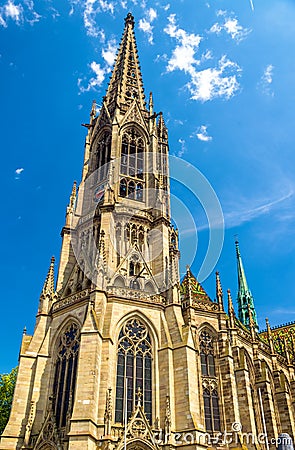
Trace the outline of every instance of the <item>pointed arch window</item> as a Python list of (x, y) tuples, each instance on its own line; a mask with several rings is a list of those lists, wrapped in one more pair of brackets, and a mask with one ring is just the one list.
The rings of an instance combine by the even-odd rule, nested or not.
[[(120, 170), (121, 174), (126, 180), (128, 187), (126, 195), (121, 195), (121, 189), (119, 195), (123, 197), (127, 196), (132, 199), (143, 201), (144, 162), (144, 151), (145, 147), (143, 138), (139, 132), (133, 128), (131, 128), (125, 132), (122, 138), (121, 155), (121, 166)], [(143, 180), (140, 183), (139, 180)]]
[(97, 158), (96, 167), (94, 167), (94, 170), (98, 169), (98, 180), (96, 181), (101, 181), (106, 179), (108, 175), (109, 170), (109, 166), (111, 154), (111, 134), (108, 132), (104, 132), (100, 137), (98, 141), (96, 153), (97, 154)]
[(53, 389), (53, 407), (55, 415), (57, 428), (62, 428), (66, 426), (68, 416), (71, 414), (73, 405), (77, 371), (78, 356), (80, 343), (80, 335), (78, 327), (75, 323), (71, 323), (62, 334), (59, 340), (55, 365), (55, 369)]
[(215, 377), (215, 369), (214, 352), (213, 337), (206, 331), (202, 331), (200, 335), (200, 350), (201, 366), (201, 370), (202, 376), (208, 376)]
[(203, 383), (203, 399), (204, 403), (205, 425), (208, 432), (220, 431), (220, 413), (219, 408), (218, 387), (216, 375), (216, 370), (214, 350), (214, 338), (206, 329), (200, 332), (199, 340), (200, 352), (201, 372)]
[(145, 325), (139, 319), (130, 319), (123, 327), (119, 335), (116, 388), (115, 422), (123, 423), (125, 405), (127, 405), (127, 412), (128, 420), (135, 408), (136, 394), (140, 388), (143, 396), (142, 401), (144, 411), (150, 423), (152, 422), (152, 349), (150, 335)]
[(204, 388), (203, 389), (204, 409), (206, 430), (211, 432), (216, 431), (220, 431), (220, 423), (219, 402), (217, 389), (211, 386), (209, 386)]

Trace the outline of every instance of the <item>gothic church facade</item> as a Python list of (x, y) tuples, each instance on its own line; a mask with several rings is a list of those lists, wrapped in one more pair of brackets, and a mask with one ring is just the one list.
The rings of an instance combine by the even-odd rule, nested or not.
[[(152, 94), (146, 104), (134, 32), (134, 18), (129, 12), (125, 20), (125, 28), (110, 82), (99, 115), (94, 102), (88, 123), (81, 185), (73, 187), (62, 233), (62, 245), (56, 283), (54, 258), (51, 263), (41, 294), (33, 336), (24, 333), (20, 350), (18, 375), (10, 418), (1, 438), (0, 449), (116, 450), (196, 449), (223, 447), (274, 448), (274, 442), (265, 443), (258, 437), (262, 434), (273, 440), (283, 431), (295, 437), (295, 384), (292, 348), (294, 335), (288, 333), (283, 339), (280, 352), (274, 342), (273, 334), (268, 322), (266, 331), (259, 335), (253, 299), (247, 284), (238, 244), (237, 253), (239, 284), (239, 310), (236, 318), (230, 292), (227, 293), (227, 311), (218, 272), (216, 276), (216, 300), (211, 300), (188, 268), (181, 284), (179, 277), (178, 233), (171, 224), (168, 154), (168, 134), (162, 113), (155, 113)], [(224, 429), (236, 436), (232, 441), (222, 442)], [(249, 433), (253, 438), (245, 443), (243, 433)]]

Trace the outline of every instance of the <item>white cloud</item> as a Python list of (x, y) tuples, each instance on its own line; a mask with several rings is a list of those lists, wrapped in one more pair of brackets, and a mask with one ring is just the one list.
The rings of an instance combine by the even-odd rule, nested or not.
[[(85, 29), (86, 27), (87, 34), (93, 37), (99, 37), (100, 35), (101, 40), (104, 40), (104, 32), (97, 27), (96, 22), (96, 15), (100, 12), (110, 12), (112, 15), (114, 12), (114, 2), (109, 2), (105, 0), (87, 0), (79, 4), (84, 6), (83, 16)], [(78, 2), (74, 1), (71, 3), (74, 4)]]
[(170, 37), (175, 38), (179, 44), (174, 48), (172, 55), (168, 62), (167, 69), (169, 71), (173, 71), (177, 69), (182, 70), (189, 72), (193, 69), (193, 65), (198, 63), (194, 56), (199, 47), (202, 38), (198, 35), (188, 33), (184, 30), (177, 27), (176, 23), (175, 14), (171, 14), (168, 18), (169, 23), (165, 29), (164, 27), (164, 32), (168, 34)]
[(236, 17), (231, 14), (229, 14), (225, 11), (220, 10), (217, 12), (217, 16), (224, 18), (222, 23), (217, 22), (208, 30), (212, 33), (219, 34), (224, 31), (231, 36), (231, 38), (237, 42), (241, 41), (247, 37), (252, 30), (245, 28), (240, 25)]
[(24, 171), (24, 168), (17, 168), (15, 171), (15, 180), (19, 180), (20, 178), (21, 173)]
[(112, 39), (107, 43), (107, 48), (103, 49), (102, 50), (102, 56), (106, 62), (108, 66), (113, 66), (116, 57), (117, 47), (116, 40)]
[(194, 135), (200, 140), (206, 142), (208, 142), (212, 140), (212, 136), (208, 135), (207, 126), (205, 125), (201, 125), (193, 135)]
[(157, 12), (155, 9), (151, 8), (146, 12), (146, 17), (139, 20), (139, 27), (142, 31), (148, 35), (148, 40), (150, 44), (153, 44), (153, 28), (152, 23), (157, 17)]
[(260, 80), (259, 86), (261, 87), (263, 93), (267, 95), (274, 96), (274, 93), (270, 87), (273, 81), (273, 73), (274, 67), (272, 64), (268, 64), (270, 65), (267, 65)]
[(196, 70), (200, 65), (206, 61), (212, 59), (212, 53), (207, 50), (201, 57), (201, 59), (197, 59), (196, 56), (202, 37), (198, 35), (188, 33), (176, 25), (175, 14), (171, 14), (168, 18), (169, 23), (164, 30), (170, 37), (175, 38), (178, 43), (172, 53), (167, 65), (167, 71), (171, 72), (178, 69), (190, 75), (190, 80), (187, 84), (192, 99), (204, 102), (215, 98), (222, 97), (228, 99), (235, 95), (239, 88), (239, 84), (237, 78), (241, 70), (237, 64), (231, 61), (224, 55), (218, 62), (217, 67), (209, 68), (202, 70)]
[(224, 55), (219, 61), (217, 67), (205, 69), (200, 71), (195, 70), (191, 71), (191, 81), (187, 84), (192, 99), (201, 101), (203, 102), (211, 100), (215, 98), (222, 98), (229, 99), (237, 93), (240, 87), (237, 77), (241, 71), (240, 67), (235, 63), (231, 61)]
[(32, 25), (40, 20), (41, 16), (34, 10), (34, 4), (33, 0), (24, 0), (22, 4), (15, 4), (13, 0), (8, 0), (4, 5), (0, 7), (0, 26), (7, 27), (7, 21), (10, 20), (14, 22), (18, 25), (22, 24), (25, 21)]
[(78, 79), (78, 85), (80, 93), (89, 92), (87, 91), (94, 90), (101, 86), (105, 78), (105, 76), (107, 72), (105, 68), (101, 68), (100, 64), (93, 61), (89, 66), (95, 74), (95, 76), (91, 77), (86, 88), (82, 85), (83, 79), (81, 78)]
[(4, 13), (6, 17), (11, 19), (18, 23), (22, 21), (23, 21), (23, 8), (21, 4), (16, 5), (12, 2), (14, 1), (9, 0), (4, 6)]
[(104, 81), (107, 74), (111, 72), (114, 62), (116, 55), (117, 46), (115, 40), (111, 39), (107, 44), (105, 48), (103, 48), (101, 54), (105, 62), (105, 66), (102, 68), (101, 64), (94, 61), (89, 64), (90, 69), (94, 72), (95, 76), (92, 76), (89, 80), (85, 88), (85, 78), (79, 78), (78, 81), (79, 92), (81, 93), (88, 92), (92, 90), (95, 90), (101, 86)]

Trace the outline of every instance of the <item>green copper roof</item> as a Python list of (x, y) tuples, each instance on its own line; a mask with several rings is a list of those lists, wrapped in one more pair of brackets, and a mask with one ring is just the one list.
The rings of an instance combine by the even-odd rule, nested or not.
[(249, 328), (249, 315), (248, 306), (249, 304), (252, 314), (253, 320), (255, 324), (257, 329), (258, 329), (257, 315), (256, 314), (253, 297), (248, 285), (243, 265), (238, 241), (235, 242), (236, 248), (237, 261), (238, 279), (238, 293), (237, 297), (238, 309), (238, 316), (241, 323)]

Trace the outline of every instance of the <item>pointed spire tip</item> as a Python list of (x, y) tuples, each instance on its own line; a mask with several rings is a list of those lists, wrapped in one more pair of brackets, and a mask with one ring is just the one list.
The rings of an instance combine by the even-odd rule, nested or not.
[(132, 27), (133, 29), (135, 24), (134, 17), (131, 12), (129, 12), (126, 17), (125, 20), (125, 26), (129, 25), (129, 23)]

